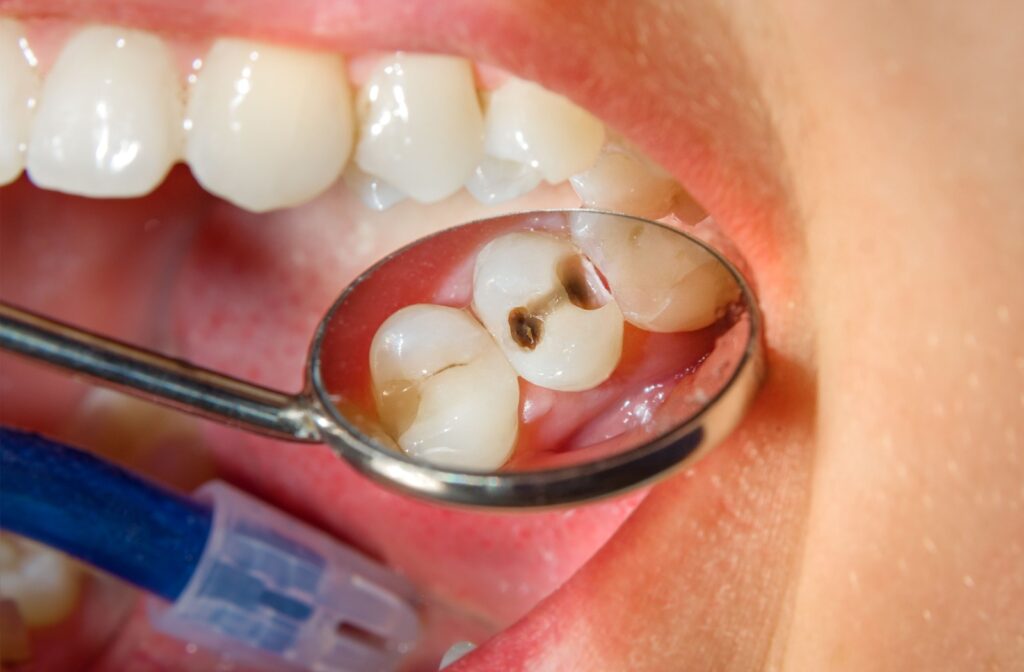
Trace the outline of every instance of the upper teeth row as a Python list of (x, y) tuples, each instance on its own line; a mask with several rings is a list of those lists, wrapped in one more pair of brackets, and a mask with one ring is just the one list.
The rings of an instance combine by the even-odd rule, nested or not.
[(479, 96), (470, 62), (453, 56), (396, 54), (383, 58), (353, 96), (344, 60), (339, 55), (304, 51), (237, 39), (219, 39), (194, 63), (187, 84), (181, 81), (172, 51), (162, 39), (146, 32), (106, 26), (86, 26), (67, 40), (43, 82), (22, 25), (0, 16), (0, 185), (15, 180), (24, 168), (39, 186), (88, 196), (132, 198), (155, 189), (175, 162), (184, 159), (207, 190), (250, 210), (262, 211), (299, 204), (322, 192), (342, 175), (371, 203), (382, 208), (405, 196), (426, 203), (442, 200), (463, 187), (488, 204), (518, 196), (544, 180), (555, 184), (578, 174), (586, 192), (586, 173), (600, 156), (606, 133), (601, 122), (565, 99), (529, 82), (509, 79), (492, 92)]
[[(624, 321), (646, 330), (661, 332), (689, 331), (711, 325), (737, 297), (738, 287), (725, 266), (703, 248), (668, 230), (638, 221), (634, 227), (598, 213), (575, 213), (567, 239), (540, 232), (513, 232), (491, 241), (476, 257), (473, 279), (472, 313), (452, 307), (418, 304), (399, 310), (382, 323), (371, 344), (370, 366), (379, 415), (385, 430), (406, 453), (448, 467), (484, 470), (498, 469), (508, 458), (516, 442), (520, 399), (517, 377), (553, 390), (580, 391), (599, 385), (614, 372), (622, 355)], [(606, 290), (596, 267), (607, 281), (611, 291)]]

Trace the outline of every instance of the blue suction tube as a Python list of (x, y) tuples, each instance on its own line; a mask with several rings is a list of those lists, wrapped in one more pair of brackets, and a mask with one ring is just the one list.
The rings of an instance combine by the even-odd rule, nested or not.
[(213, 525), (211, 508), (184, 496), (151, 483), (87, 453), (33, 434), (0, 427), (0, 527), (59, 549), (143, 589), (171, 601), (176, 600), (192, 577)]

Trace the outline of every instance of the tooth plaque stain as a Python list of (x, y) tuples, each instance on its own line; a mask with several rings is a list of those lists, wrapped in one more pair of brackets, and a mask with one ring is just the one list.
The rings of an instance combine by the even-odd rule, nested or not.
[(524, 307), (517, 307), (510, 311), (508, 319), (511, 336), (515, 343), (526, 350), (533, 351), (540, 342), (543, 331), (543, 318)]

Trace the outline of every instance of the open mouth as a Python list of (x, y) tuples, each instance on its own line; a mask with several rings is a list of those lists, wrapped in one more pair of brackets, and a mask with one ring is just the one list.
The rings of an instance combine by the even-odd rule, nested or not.
[[(2, 298), (86, 327), (186, 357), (199, 364), (280, 389), (298, 389), (310, 333), (341, 287), (381, 256), (423, 235), (479, 217), (526, 209), (593, 206), (672, 221), (734, 244), (747, 261), (768, 307), (791, 293), (776, 246), (784, 228), (772, 140), (739, 52), (708, 13), (704, 44), (612, 28), (642, 20), (627, 6), (572, 24), (585, 34), (567, 41), (559, 33), (560, 9), (468, 3), (435, 8), (428, 3), (262, 3), (258, 9), (225, 3), (8, 3), (0, 34), (0, 56), (21, 98), (5, 99), (2, 114), (23, 124), (4, 125), (1, 141), (26, 150), (3, 153)], [(629, 573), (649, 591), (678, 580), (668, 548), (651, 547), (651, 564), (636, 564), (636, 536), (615, 534), (645, 494), (560, 512), (507, 516), (452, 510), (392, 495), (358, 476), (325, 448), (297, 447), (153, 410), (4, 357), (2, 419), (99, 451), (181, 487), (193, 486), (215, 473), (354, 544), (409, 577), (423, 591), (453, 606), (459, 616), (424, 645), (423, 670), (457, 639), (493, 640), (463, 663), (466, 669), (527, 669), (542, 658), (560, 670), (615, 622), (612, 611), (635, 609), (634, 621), (659, 618), (658, 600), (633, 608), (603, 589)], [(209, 660), (151, 630), (143, 610), (120, 605), (126, 616), (116, 630), (82, 627), (105, 593), (91, 584), (42, 620), (40, 634), (71, 642), (58, 652), (36, 644), (26, 656), (32, 670), (93, 666), (100, 669), (207, 669)], [(702, 535), (727, 517), (719, 495), (697, 502), (659, 501), (695, 521), (689, 535)], [(630, 636), (608, 635), (605, 655), (630, 661)], [(568, 582), (601, 549), (595, 564)]]

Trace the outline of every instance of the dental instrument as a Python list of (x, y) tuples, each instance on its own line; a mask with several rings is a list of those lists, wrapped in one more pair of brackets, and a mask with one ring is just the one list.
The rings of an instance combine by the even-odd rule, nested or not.
[[(688, 463), (722, 440), (739, 422), (758, 391), (763, 375), (761, 318), (752, 289), (731, 262), (700, 239), (663, 224), (625, 215), (583, 210), (525, 212), (474, 222), (429, 236), (399, 250), (368, 269), (343, 291), (316, 329), (307, 361), (305, 390), (293, 395), (262, 387), (94, 334), (6, 304), (0, 304), (0, 347), (172, 407), (269, 436), (309, 443), (325, 443), (364, 475), (399, 492), (456, 505), (507, 509), (552, 507), (598, 499), (653, 482)], [(510, 231), (566, 231), (579, 216), (594, 217), (611, 226), (667, 231), (713, 256), (739, 288), (728, 338), (719, 339), (714, 366), (701, 365), (684, 411), (666, 417), (632, 443), (609, 449), (560, 456), (561, 461), (541, 466), (478, 472), (437, 466), (413, 458), (389, 445), (364, 414), (354, 413), (340, 392), (352, 377), (349, 358), (368, 357), (369, 340), (377, 326), (355, 316), (370, 305), (377, 315), (383, 306), (392, 312), (410, 304), (393, 289), (418, 272), (435, 267), (449, 241), (470, 238), (483, 242)]]
[(207, 483), (191, 498), (169, 491), (87, 453), (37, 435), (0, 427), (0, 528), (45, 543), (165, 600), (150, 610), (155, 628), (185, 641), (213, 649), (231, 660), (261, 669), (318, 670), (341, 672), (376, 672), (394, 669), (413, 648), (420, 632), (416, 593), (404, 579), (323, 533), (222, 482)]

